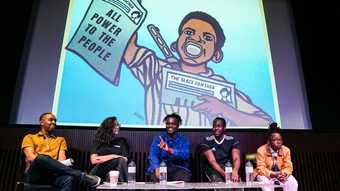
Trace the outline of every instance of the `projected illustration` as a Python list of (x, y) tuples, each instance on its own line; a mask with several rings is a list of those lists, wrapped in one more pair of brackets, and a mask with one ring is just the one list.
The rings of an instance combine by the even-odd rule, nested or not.
[(64, 47), (61, 55), (58, 79), (53, 109), (61, 124), (84, 125), (97, 125), (105, 116), (115, 115), (119, 117), (126, 127), (154, 128), (160, 126), (165, 115), (175, 112), (183, 117), (183, 128), (211, 128), (212, 119), (218, 116), (226, 118), (229, 127), (242, 128), (266, 127), (270, 121), (280, 121), (275, 84), (263, 11), (262, 2), (250, 0), (204, 1), (167, 1), (107, 0), (81, 1), (73, 0), (70, 4), (64, 39)]

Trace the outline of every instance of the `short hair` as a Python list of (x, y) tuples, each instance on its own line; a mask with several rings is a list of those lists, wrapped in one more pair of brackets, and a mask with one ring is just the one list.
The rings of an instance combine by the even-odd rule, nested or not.
[(217, 38), (216, 45), (217, 49), (221, 49), (223, 46), (225, 42), (225, 36), (222, 28), (219, 23), (215, 18), (208, 14), (204, 12), (198, 11), (194, 11), (196, 12), (191, 12), (184, 17), (181, 22), (178, 29), (178, 34), (181, 34), (183, 26), (187, 23), (188, 20), (192, 19), (196, 19), (204, 21), (208, 23), (212, 26), (216, 33)]
[(218, 122), (216, 121), (222, 121), (223, 125), (223, 127), (226, 127), (226, 120), (224, 118), (220, 117), (216, 117), (213, 121), (213, 125), (214, 125)]
[(166, 122), (168, 118), (175, 118), (180, 126), (182, 123), (182, 118), (176, 113), (171, 113), (173, 114), (169, 114), (164, 117), (163, 122), (165, 123)]
[(39, 118), (39, 121), (41, 121), (45, 115), (52, 114), (50, 115), (56, 116), (51, 112), (44, 112), (46, 113), (42, 113)]

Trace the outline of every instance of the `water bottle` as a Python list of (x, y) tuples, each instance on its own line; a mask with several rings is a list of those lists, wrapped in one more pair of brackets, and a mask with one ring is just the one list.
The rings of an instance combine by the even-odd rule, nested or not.
[(231, 183), (232, 169), (232, 165), (230, 161), (227, 161), (226, 165), (225, 166), (225, 176), (226, 184), (230, 184)]
[(136, 180), (136, 163), (135, 165), (134, 161), (131, 160), (129, 164), (128, 165), (128, 184), (135, 184)]
[(160, 184), (166, 184), (167, 182), (167, 167), (165, 162), (163, 160), (160, 165)]
[(247, 161), (245, 165), (246, 182), (248, 184), (252, 183), (253, 179), (252, 181), (253, 167), (253, 166), (251, 162), (249, 161)]

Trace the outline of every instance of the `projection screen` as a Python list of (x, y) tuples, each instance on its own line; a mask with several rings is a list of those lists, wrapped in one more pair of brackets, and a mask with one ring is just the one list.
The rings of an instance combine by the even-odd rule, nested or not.
[[(26, 60), (23, 60), (25, 74), (18, 85), (18, 107), (13, 108), (13, 122), (21, 124), (34, 123), (40, 112), (52, 111), (56, 114), (60, 125), (84, 126), (97, 126), (105, 117), (114, 115), (118, 117), (124, 127), (145, 128), (157, 128), (162, 126), (162, 120), (166, 114), (175, 112), (181, 115), (183, 119), (182, 127), (194, 129), (211, 128), (211, 121), (218, 116), (223, 117), (227, 120), (229, 128), (266, 128), (269, 122), (276, 121), (285, 129), (309, 129), (309, 119), (294, 30), (289, 5), (286, 1), (236, 0), (190, 0), (186, 1), (174, 0), (170, 1), (162, 0), (153, 1), (147, 0), (72, 0), (68, 2), (40, 2)], [(45, 72), (44, 77), (37, 77), (36, 72)], [(34, 91), (42, 87), (47, 91)]]

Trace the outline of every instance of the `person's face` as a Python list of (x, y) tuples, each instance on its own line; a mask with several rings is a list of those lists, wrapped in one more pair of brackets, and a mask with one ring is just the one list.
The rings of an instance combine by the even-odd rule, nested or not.
[(213, 130), (213, 134), (215, 137), (219, 137), (223, 135), (224, 133), (225, 128), (223, 122), (221, 120), (217, 120), (213, 125), (212, 132)]
[(272, 149), (277, 151), (277, 150), (281, 149), (282, 145), (282, 141), (283, 143), (281, 135), (278, 133), (273, 133), (270, 138), (270, 144), (272, 148)]
[(178, 129), (179, 128), (179, 124), (177, 120), (175, 119), (177, 118), (170, 117), (165, 121), (166, 129), (167, 133), (170, 135), (174, 135)]
[(113, 135), (118, 135), (120, 130), (120, 125), (118, 121), (114, 121), (112, 125), (112, 131)]
[(183, 61), (188, 64), (195, 65), (199, 65), (207, 62), (212, 59), (214, 53), (216, 41), (216, 33), (212, 26), (208, 23), (204, 21), (197, 19), (189, 19), (184, 25), (181, 33), (178, 39), (177, 44), (177, 49), (180, 56)]
[(55, 116), (52, 114), (47, 114), (43, 116), (40, 122), (41, 127), (47, 132), (50, 132), (54, 130), (56, 126), (56, 120), (57, 120)]

